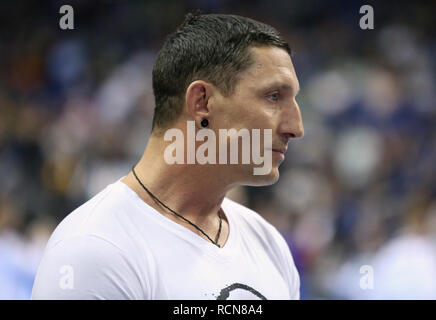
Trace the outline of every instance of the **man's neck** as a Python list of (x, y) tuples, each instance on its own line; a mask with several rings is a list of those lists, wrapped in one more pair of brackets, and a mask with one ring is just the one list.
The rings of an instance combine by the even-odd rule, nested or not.
[[(151, 137), (146, 149), (141, 159), (135, 167), (135, 172), (138, 177), (151, 193), (167, 206), (194, 223), (207, 224), (208, 220), (215, 219), (222, 202), (227, 192), (232, 186), (228, 181), (225, 181), (225, 176), (217, 173), (218, 166), (194, 164), (178, 164), (168, 165), (164, 159), (164, 147), (161, 143), (162, 139)], [(135, 191), (143, 200), (157, 209), (162, 212), (162, 206), (158, 205), (147, 193), (136, 179), (131, 171), (122, 181)]]

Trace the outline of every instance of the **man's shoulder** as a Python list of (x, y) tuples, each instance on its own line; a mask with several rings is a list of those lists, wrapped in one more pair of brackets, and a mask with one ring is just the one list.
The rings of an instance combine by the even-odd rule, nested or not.
[(60, 222), (54, 231), (48, 243), (48, 247), (53, 246), (60, 242), (74, 237), (91, 235), (110, 240), (112, 234), (119, 233), (126, 226), (125, 220), (118, 218), (122, 216), (126, 217), (127, 205), (128, 201), (120, 185), (120, 180), (108, 185), (102, 190), (70, 213)]
[[(35, 282), (33, 298), (40, 299), (57, 297), (68, 299), (109, 299), (135, 299), (147, 296), (146, 283), (150, 283), (149, 270), (153, 270), (153, 258), (149, 250), (145, 250), (139, 256), (138, 247), (135, 243), (137, 230), (130, 216), (135, 207), (135, 203), (130, 200), (129, 193), (122, 187), (120, 180), (109, 185), (93, 197), (65, 217), (52, 234), (46, 247)], [(65, 266), (74, 268), (74, 273), (77, 277), (74, 291), (59, 290), (57, 282), (53, 282), (52, 275), (63, 271)], [(145, 243), (141, 241), (141, 249), (147, 248)], [(137, 267), (140, 263), (142, 268)]]
[(138, 299), (146, 295), (145, 287), (147, 272), (142, 272), (136, 267), (134, 258), (125, 248), (121, 248), (118, 243), (96, 234), (88, 233), (77, 233), (63, 238), (52, 246), (47, 248), (42, 258), (36, 275), (32, 292), (32, 299)]

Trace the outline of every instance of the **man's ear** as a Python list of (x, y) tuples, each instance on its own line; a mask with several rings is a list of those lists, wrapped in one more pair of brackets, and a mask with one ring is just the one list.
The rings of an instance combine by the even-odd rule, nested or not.
[(209, 98), (213, 92), (213, 87), (211, 84), (201, 80), (196, 80), (189, 85), (186, 92), (186, 100), (187, 112), (191, 115), (193, 120), (195, 120), (197, 127), (201, 126), (200, 124), (203, 119), (209, 119), (211, 115), (211, 106), (209, 102)]

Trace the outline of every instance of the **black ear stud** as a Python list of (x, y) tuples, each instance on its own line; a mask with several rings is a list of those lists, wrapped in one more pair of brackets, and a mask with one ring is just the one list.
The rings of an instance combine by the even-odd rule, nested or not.
[(209, 123), (207, 119), (203, 119), (201, 122), (201, 126), (203, 127), (207, 127)]

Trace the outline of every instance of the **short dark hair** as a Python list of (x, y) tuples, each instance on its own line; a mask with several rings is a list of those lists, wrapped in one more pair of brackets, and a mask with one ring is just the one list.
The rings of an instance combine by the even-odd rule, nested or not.
[(200, 79), (212, 83), (226, 96), (232, 94), (237, 82), (237, 75), (251, 66), (253, 62), (248, 49), (251, 46), (274, 46), (285, 49), (290, 56), (291, 52), (288, 44), (273, 27), (248, 18), (235, 15), (215, 14), (193, 14), (189, 13), (176, 31), (168, 36), (159, 52), (153, 68), (152, 78), (155, 103), (152, 130), (168, 128), (180, 115), (184, 105), (184, 96), (187, 88), (191, 82)]

